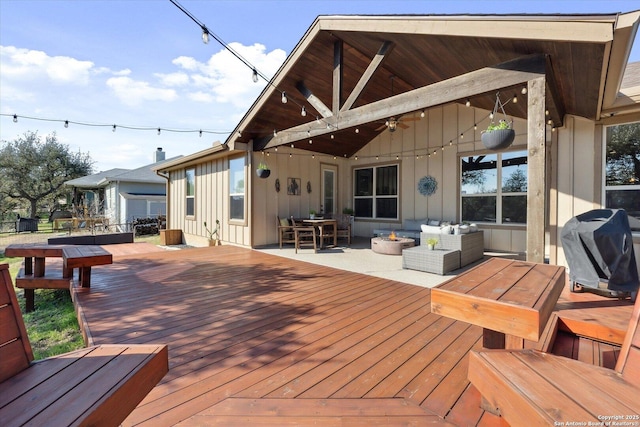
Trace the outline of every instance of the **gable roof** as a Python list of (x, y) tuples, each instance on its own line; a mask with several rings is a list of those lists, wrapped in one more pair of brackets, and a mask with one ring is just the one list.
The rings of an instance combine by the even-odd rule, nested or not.
[[(554, 123), (561, 124), (566, 114), (597, 120), (609, 109), (615, 107), (624, 71), (640, 19), (640, 11), (622, 14), (574, 15), (456, 15), (324, 16), (318, 17), (228, 139), (226, 144), (253, 142), (254, 151), (289, 143), (297, 148), (341, 156), (351, 156), (387, 128), (382, 124), (391, 116), (398, 117), (440, 104), (455, 102), (463, 104), (468, 100), (475, 107), (492, 110), (496, 97), (496, 88), (470, 93), (468, 88), (481, 70), (486, 70), (484, 76), (500, 69), (509, 61), (516, 61), (516, 69), (534, 58), (546, 74), (547, 108)], [(507, 115), (526, 119), (527, 102), (507, 104)], [(425, 88), (436, 88), (435, 83), (450, 82), (462, 76), (467, 78), (438, 90), (439, 102), (426, 94)], [(498, 89), (508, 98), (520, 93), (523, 82)], [(283, 91), (289, 102), (280, 102)], [(306, 117), (301, 114), (302, 105), (307, 113)]]
[(172, 158), (143, 166), (132, 170), (126, 169), (116, 168), (64, 182), (66, 186), (71, 186), (79, 188), (97, 188), (106, 186), (111, 182), (119, 181), (120, 182), (132, 182), (156, 184), (165, 184), (166, 180), (155, 173), (154, 168), (159, 167), (164, 164), (175, 161), (184, 156), (177, 156)]

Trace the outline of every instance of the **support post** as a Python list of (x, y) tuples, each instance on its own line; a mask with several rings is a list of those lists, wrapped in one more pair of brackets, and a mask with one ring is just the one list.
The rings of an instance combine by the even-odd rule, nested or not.
[(546, 143), (545, 120), (545, 77), (543, 76), (528, 81), (528, 127), (527, 131), (528, 169), (527, 214), (527, 261), (543, 263), (545, 254), (545, 229), (547, 205), (546, 178)]

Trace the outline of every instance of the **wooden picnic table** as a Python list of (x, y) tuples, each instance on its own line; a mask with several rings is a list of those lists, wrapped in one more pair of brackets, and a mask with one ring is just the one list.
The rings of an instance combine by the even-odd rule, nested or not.
[[(34, 289), (69, 289), (73, 279), (73, 269), (78, 267), (80, 287), (90, 287), (92, 266), (109, 264), (113, 262), (111, 254), (100, 246), (92, 245), (53, 245), (38, 243), (31, 243), (27, 244), (11, 244), (5, 248), (5, 257), (24, 257), (24, 266), (16, 278), (16, 287), (25, 289), (26, 310), (31, 312), (34, 308)], [(63, 263), (61, 275), (57, 272), (47, 274), (46, 267), (46, 258), (62, 258)]]
[(433, 288), (431, 294), (431, 309), (434, 313), (483, 327), (483, 343), (485, 348), (523, 348), (525, 339), (538, 342), (566, 282), (565, 267), (497, 258), (492, 258), (487, 261)]

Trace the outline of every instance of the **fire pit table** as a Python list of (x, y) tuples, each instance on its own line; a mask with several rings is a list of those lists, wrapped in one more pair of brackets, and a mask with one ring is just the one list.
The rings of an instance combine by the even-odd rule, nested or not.
[(379, 237), (375, 237), (371, 239), (371, 249), (376, 253), (390, 255), (402, 255), (402, 250), (415, 246), (415, 240), (410, 238), (399, 238)]

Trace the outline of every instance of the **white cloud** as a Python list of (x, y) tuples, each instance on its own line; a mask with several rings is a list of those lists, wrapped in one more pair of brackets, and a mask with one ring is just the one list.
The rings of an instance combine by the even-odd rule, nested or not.
[(131, 106), (139, 104), (144, 101), (172, 101), (176, 99), (177, 95), (176, 91), (172, 89), (158, 88), (150, 86), (147, 82), (134, 80), (129, 77), (111, 77), (106, 83), (114, 92), (117, 97), (124, 103)]
[(4, 75), (15, 78), (26, 79), (39, 79), (45, 76), (53, 83), (60, 84), (74, 84), (87, 85), (90, 80), (90, 72), (94, 66), (94, 63), (90, 61), (83, 61), (65, 56), (48, 56), (45, 52), (14, 47), (12, 46), (0, 46), (0, 64)]
[[(188, 96), (192, 99), (205, 102), (229, 103), (238, 108), (247, 108), (255, 99), (264, 88), (265, 82), (261, 81), (257, 84), (252, 83), (252, 70), (239, 59), (234, 56), (229, 50), (224, 49), (213, 55), (206, 63), (199, 62), (193, 58), (182, 56), (173, 60), (174, 64), (191, 73), (189, 77), (193, 84), (201, 90)], [(285, 51), (278, 49), (267, 53), (264, 44), (255, 44), (251, 46), (245, 46), (238, 43), (230, 43), (230, 47), (263, 74), (270, 76), (274, 74), (286, 58)], [(210, 93), (210, 97), (202, 97), (203, 93)]]
[(173, 73), (167, 74), (156, 73), (155, 76), (159, 78), (162, 84), (169, 86), (183, 86), (189, 84), (189, 77), (186, 73), (180, 72)]
[(200, 91), (196, 92), (194, 92), (187, 95), (190, 100), (197, 102), (202, 102), (209, 103), (213, 102), (214, 98), (211, 94)]

